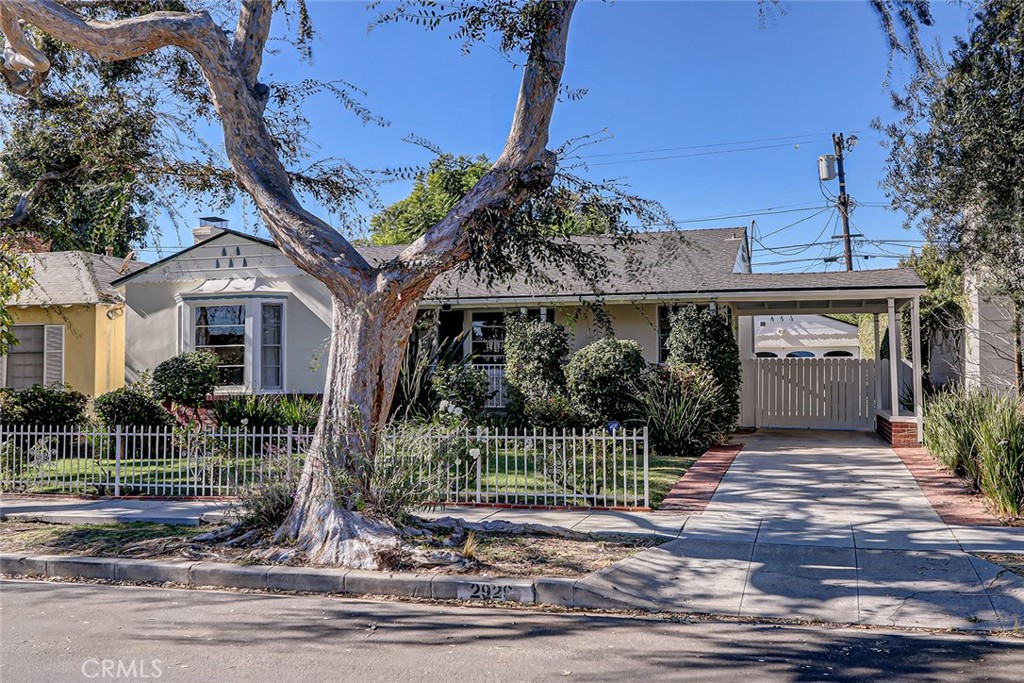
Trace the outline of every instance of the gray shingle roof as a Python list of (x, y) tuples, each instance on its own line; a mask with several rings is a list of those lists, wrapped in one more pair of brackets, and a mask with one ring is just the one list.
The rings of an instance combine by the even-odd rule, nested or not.
[[(11, 304), (22, 305), (62, 305), (112, 303), (120, 301), (121, 297), (111, 283), (123, 275), (119, 270), (123, 262), (123, 258), (102, 256), (86, 252), (67, 251), (32, 254), (26, 254), (26, 260), (32, 271), (32, 284)], [(145, 264), (130, 260), (126, 273), (141, 269)]]
[[(913, 270), (903, 268), (827, 273), (736, 273), (738, 257), (747, 234), (744, 227), (639, 233), (635, 245), (605, 250), (609, 273), (601, 282), (601, 294), (611, 297), (652, 297), (677, 298), (711, 293), (810, 290), (923, 289), (924, 285)], [(547, 272), (554, 283), (528, 282), (520, 276), (509, 282), (489, 285), (479, 282), (473, 273), (457, 270), (440, 276), (427, 292), (427, 299), (435, 301), (517, 299), (553, 297), (568, 298), (593, 296), (595, 292), (584, 282), (570, 273)], [(376, 265), (398, 257), (405, 246), (362, 246), (356, 247), (370, 263)], [(602, 237), (577, 237), (574, 241), (597, 248), (611, 245), (611, 239)], [(227, 229), (223, 234), (237, 235), (276, 248), (272, 241)], [(163, 261), (185, 256), (190, 248)]]
[[(733, 272), (744, 237), (744, 228), (718, 228), (713, 229), (641, 233), (636, 236), (636, 242), (625, 247), (605, 250), (609, 276), (600, 282), (604, 294), (641, 296), (653, 292), (686, 292), (709, 291), (726, 282)], [(528, 282), (522, 277), (516, 277), (510, 282), (487, 285), (478, 281), (472, 273), (452, 272), (439, 277), (427, 294), (428, 299), (522, 298), (552, 296), (586, 296), (594, 293), (587, 283), (570, 272), (549, 271), (545, 274), (555, 281), (554, 286), (541, 282)], [(373, 264), (396, 257), (404, 247), (359, 247), (359, 251)], [(611, 237), (577, 237), (573, 242), (597, 249), (612, 245)]]
[[(694, 230), (653, 232), (638, 235), (638, 244), (606, 252), (610, 272), (608, 279), (602, 281), (602, 295), (638, 297), (689, 295), (718, 292), (843, 289), (912, 289), (925, 287), (913, 270), (904, 268), (822, 273), (751, 273), (735, 272), (738, 254), (746, 234), (744, 228), (715, 228)], [(510, 282), (487, 286), (478, 282), (472, 274), (454, 272), (440, 277), (428, 291), (427, 298), (436, 300), (509, 299), (552, 296), (563, 297), (593, 296), (594, 292), (586, 283), (565, 273), (547, 273), (556, 281), (554, 287), (539, 283), (529, 283), (519, 276)], [(396, 257), (404, 247), (359, 247), (360, 252), (372, 263), (379, 263)], [(575, 240), (598, 247), (611, 242), (608, 238), (586, 237)]]

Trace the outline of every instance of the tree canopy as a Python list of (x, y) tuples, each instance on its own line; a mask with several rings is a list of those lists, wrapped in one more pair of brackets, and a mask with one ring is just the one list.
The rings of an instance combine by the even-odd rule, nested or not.
[[(376, 245), (409, 244), (424, 234), (429, 227), (441, 220), (490, 168), (491, 162), (483, 155), (473, 157), (442, 154), (431, 161), (428, 168), (416, 174), (410, 194), (372, 217), (370, 241)], [(556, 184), (548, 191), (524, 203), (513, 222), (533, 223), (542, 237), (552, 237), (591, 234), (611, 235), (627, 231), (622, 213), (628, 209), (620, 202), (622, 198), (596, 192), (596, 187), (575, 190), (563, 184)], [(649, 207), (652, 212), (656, 209), (652, 202)]]
[(1020, 0), (986, 0), (978, 9), (972, 34), (958, 41), (948, 56), (936, 55), (902, 93), (893, 94), (893, 103), (901, 118), (882, 128), (891, 140), (885, 185), (895, 207), (907, 213), (907, 227), (920, 227), (929, 239), (944, 246), (969, 265), (982, 265), (999, 272), (998, 278), (1011, 290), (1024, 291), (1024, 183), (1024, 99), (1024, 2)]

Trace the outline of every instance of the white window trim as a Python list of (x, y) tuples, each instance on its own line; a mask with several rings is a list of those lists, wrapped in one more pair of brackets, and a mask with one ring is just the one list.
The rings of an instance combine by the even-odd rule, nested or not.
[[(287, 351), (287, 296), (242, 297), (182, 297), (179, 305), (182, 323), (179, 350), (183, 352), (190, 352), (195, 350), (194, 308), (204, 306), (245, 306), (245, 328), (244, 337), (245, 355), (242, 385), (217, 386), (213, 393), (221, 395), (252, 393), (271, 394), (288, 394)], [(281, 304), (281, 361), (282, 387), (264, 390), (261, 385), (262, 339), (262, 304)]]
[[(254, 374), (258, 376), (261, 384), (260, 389), (261, 393), (274, 394), (286, 394), (288, 385), (286, 353), (287, 307), (286, 298), (277, 299), (268, 298), (258, 300), (256, 307), (259, 313), (254, 332), (254, 337), (257, 342), (255, 349), (256, 358), (253, 368)], [(263, 304), (273, 304), (281, 306), (281, 318), (280, 323), (281, 329), (280, 356), (281, 386), (277, 388), (266, 389), (262, 388), (262, 356), (263, 352), (262, 333), (263, 319), (262, 321)]]

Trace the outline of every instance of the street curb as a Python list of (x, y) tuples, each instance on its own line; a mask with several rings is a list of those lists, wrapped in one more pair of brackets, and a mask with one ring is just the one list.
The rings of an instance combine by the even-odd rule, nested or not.
[(461, 600), (477, 602), (510, 602), (575, 608), (576, 578), (552, 577), (523, 578), (513, 577), (506, 578), (399, 572), (370, 571), (350, 569), (237, 564), (180, 560), (149, 560), (107, 557), (31, 555), (20, 553), (0, 553), (0, 575), (18, 577), (74, 579), (96, 579), (146, 584), (174, 584), (192, 587), (210, 587), (327, 594), (378, 595), (443, 600)]

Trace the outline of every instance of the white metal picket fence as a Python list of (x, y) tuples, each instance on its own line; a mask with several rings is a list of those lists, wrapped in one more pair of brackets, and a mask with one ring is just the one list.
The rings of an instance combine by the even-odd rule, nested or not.
[[(165, 427), (47, 426), (0, 425), (0, 491), (118, 496), (215, 497), (236, 495), (245, 487), (275, 481), (297, 481), (312, 433), (301, 429), (185, 429)], [(386, 430), (381, 439), (376, 463), (380, 472), (396, 465), (407, 486), (431, 485), (444, 499), (437, 502), (536, 506), (649, 507), (648, 444), (646, 429), (590, 430), (441, 430), (398, 428)]]
[(156, 427), (56, 426), (0, 425), (0, 490), (40, 493), (90, 493), (113, 496), (132, 496), (215, 497), (235, 495), (241, 488), (269, 480), (297, 481), (311, 433), (302, 429), (177, 429), (165, 426)]
[[(418, 466), (416, 480), (424, 481), (440, 475), (447, 502), (528, 506), (574, 506), (608, 508), (649, 508), (649, 457), (647, 431), (645, 427), (640, 429), (618, 429), (613, 433), (603, 429), (585, 430), (492, 430), (480, 428), (455, 434), (433, 431), (409, 434), (393, 433), (383, 440), (381, 453), (385, 458), (410, 459)], [(436, 463), (442, 463), (442, 471), (437, 471)]]

